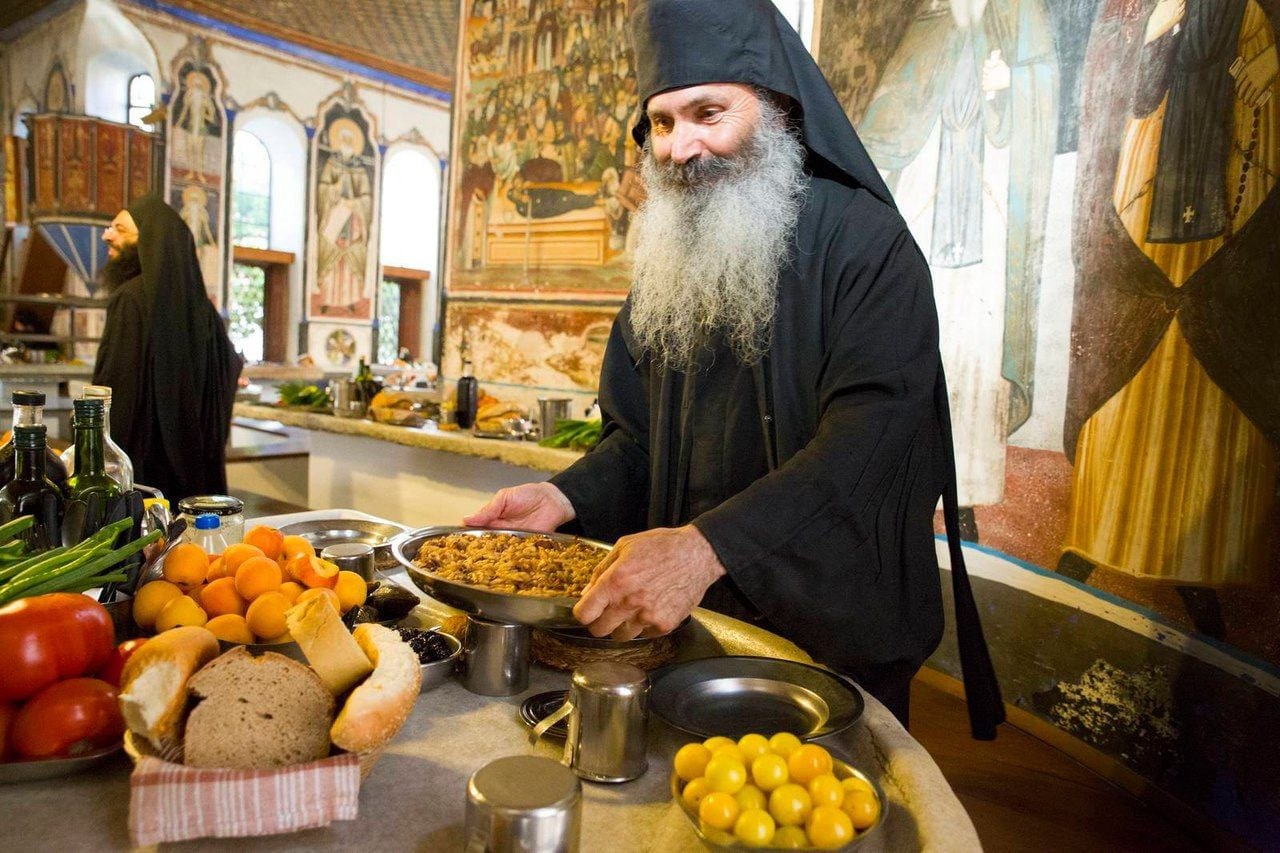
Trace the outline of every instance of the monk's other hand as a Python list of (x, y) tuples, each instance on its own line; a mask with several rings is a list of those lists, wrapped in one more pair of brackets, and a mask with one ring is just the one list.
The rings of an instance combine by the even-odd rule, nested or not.
[(487, 504), (462, 520), (464, 525), (473, 527), (506, 528), (541, 532), (550, 532), (575, 518), (576, 513), (570, 501), (554, 484), (544, 482), (521, 485), (499, 490)]
[(574, 617), (587, 626), (592, 636), (631, 639), (643, 633), (647, 635), (664, 634), (674, 629), (700, 602), (707, 588), (726, 572), (705, 537), (692, 524), (677, 528), (660, 528), (621, 538), (598, 569), (592, 583), (574, 608)]

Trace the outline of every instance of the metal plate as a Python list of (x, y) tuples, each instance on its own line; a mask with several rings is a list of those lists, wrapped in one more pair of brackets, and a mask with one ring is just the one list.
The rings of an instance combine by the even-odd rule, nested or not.
[(857, 689), (841, 676), (815, 666), (780, 659), (739, 656), (721, 656), (668, 665), (651, 674), (650, 706), (654, 713), (676, 729), (702, 738), (720, 735), (736, 738), (751, 732), (766, 733), (789, 731), (804, 739), (823, 737), (846, 729), (862, 715), (865, 702)]
[(318, 553), (332, 545), (347, 543), (367, 544), (374, 548), (375, 568), (381, 570), (392, 568), (397, 564), (391, 550), (391, 540), (405, 532), (409, 528), (395, 523), (360, 519), (340, 518), (326, 519), (320, 518), (288, 524), (278, 529), (285, 535), (298, 535), (309, 541)]
[[(563, 705), (567, 695), (568, 690), (553, 690), (531, 695), (521, 704), (520, 711), (521, 720), (531, 729)], [(568, 736), (568, 720), (560, 720), (554, 724), (544, 733), (543, 737), (563, 741)]]
[(456, 534), (478, 536), (505, 534), (523, 538), (545, 538), (564, 543), (580, 542), (599, 549), (602, 558), (611, 550), (610, 546), (596, 541), (564, 534), (547, 534), (516, 530), (442, 526), (414, 529), (392, 542), (392, 552), (416, 585), (435, 599), (471, 614), (492, 620), (541, 627), (575, 627), (581, 624), (573, 617), (572, 608), (578, 599), (565, 597), (543, 597), (516, 595), (444, 579), (416, 564), (414, 560), (421, 546), (427, 539)]
[(109, 759), (122, 749), (122, 742), (112, 746), (74, 757), (32, 761), (22, 761), (0, 762), (0, 784), (26, 782), (70, 775), (88, 769)]

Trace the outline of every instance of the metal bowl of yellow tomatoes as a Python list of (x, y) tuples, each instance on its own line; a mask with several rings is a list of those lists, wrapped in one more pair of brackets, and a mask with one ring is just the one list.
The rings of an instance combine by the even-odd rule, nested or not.
[(772, 735), (748, 734), (736, 740), (722, 736), (685, 744), (676, 752), (671, 779), (672, 794), (705, 846), (713, 850), (737, 848), (772, 851), (804, 849), (852, 850), (877, 831), (885, 816), (884, 792), (871, 778), (817, 744), (803, 742), (793, 734), (784, 732)]

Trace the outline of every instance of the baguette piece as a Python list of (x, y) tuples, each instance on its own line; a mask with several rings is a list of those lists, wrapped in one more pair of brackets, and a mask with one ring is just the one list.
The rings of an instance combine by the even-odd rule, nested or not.
[(180, 746), (181, 730), (188, 699), (187, 680), (198, 670), (218, 655), (220, 648), (216, 635), (202, 627), (184, 626), (168, 630), (147, 641), (126, 663), (121, 674), (121, 689), (119, 698), (122, 714), (129, 729), (147, 740), (161, 755), (172, 755)]
[(354, 639), (374, 666), (372, 674), (351, 693), (330, 730), (330, 738), (335, 745), (349, 752), (363, 753), (380, 748), (390, 741), (406, 720), (418, 697), (421, 679), (421, 665), (416, 655), (395, 631), (375, 624), (359, 624), (353, 632)]
[(188, 766), (249, 769), (285, 766), (313, 761), (327, 756), (330, 749), (328, 729), (334, 714), (334, 699), (318, 676), (308, 666), (277, 653), (266, 652), (256, 657), (243, 646), (225, 654), (203, 668), (189, 682), (190, 691), (201, 700), (188, 715), (184, 745), (184, 761)]
[(341, 695), (372, 672), (373, 666), (329, 602), (322, 597), (315, 597), (290, 608), (285, 615), (290, 634), (300, 647), (310, 665), (334, 696)]

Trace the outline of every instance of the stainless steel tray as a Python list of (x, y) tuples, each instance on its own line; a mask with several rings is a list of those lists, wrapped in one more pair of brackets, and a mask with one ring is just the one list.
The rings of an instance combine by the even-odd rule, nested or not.
[(654, 671), (650, 676), (650, 709), (677, 730), (703, 738), (720, 735), (736, 738), (751, 732), (764, 733), (791, 732), (803, 739), (818, 738), (847, 729), (862, 715), (865, 703), (858, 689), (843, 677), (819, 667), (780, 659), (742, 656), (720, 656), (672, 664)]
[(391, 551), (391, 540), (407, 531), (407, 527), (395, 523), (337, 517), (330, 519), (315, 519), (288, 524), (278, 529), (284, 534), (301, 536), (313, 545), (317, 553), (332, 545), (347, 543), (358, 543), (370, 545), (374, 549), (375, 569), (382, 570), (393, 568), (397, 562)]
[(73, 757), (42, 760), (0, 762), (0, 784), (25, 782), (65, 776), (80, 772), (108, 760), (122, 749), (122, 742), (112, 746)]
[(612, 547), (596, 541), (570, 535), (551, 533), (547, 534), (516, 530), (442, 526), (435, 526), (413, 530), (395, 539), (392, 544), (392, 553), (418, 587), (436, 599), (471, 614), (492, 620), (548, 628), (581, 626), (571, 613), (576, 598), (523, 596), (446, 580), (416, 564), (414, 560), (421, 546), (427, 539), (459, 534), (478, 536), (506, 534), (524, 538), (542, 537), (561, 542), (580, 542), (599, 549), (602, 558)]

